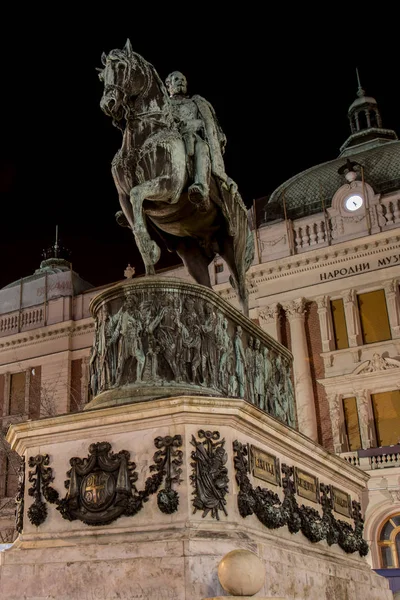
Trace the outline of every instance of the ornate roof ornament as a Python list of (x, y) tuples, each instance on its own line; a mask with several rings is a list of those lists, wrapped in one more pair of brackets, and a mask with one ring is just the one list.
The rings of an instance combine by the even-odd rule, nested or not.
[(361, 85), (358, 68), (356, 68), (356, 72), (358, 85), (358, 89), (357, 94), (359, 97), (364, 96), (365, 96), (365, 92)]
[(348, 116), (350, 123), (351, 135), (346, 141), (341, 148), (341, 154), (346, 156), (360, 151), (360, 147), (366, 148), (379, 145), (385, 141), (396, 140), (397, 137), (394, 131), (383, 129), (382, 120), (376, 99), (367, 95), (361, 85), (358, 69), (356, 69), (358, 87), (357, 94), (357, 98), (353, 101), (348, 110)]

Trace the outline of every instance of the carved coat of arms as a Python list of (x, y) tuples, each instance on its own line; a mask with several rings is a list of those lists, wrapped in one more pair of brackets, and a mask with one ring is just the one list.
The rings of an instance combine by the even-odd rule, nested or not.
[(115, 454), (111, 450), (111, 446), (107, 441), (89, 445), (89, 457), (83, 459), (75, 457), (70, 459), (71, 469), (67, 473), (69, 480), (65, 482), (68, 491), (66, 497), (60, 501), (58, 508), (65, 519), (72, 520), (78, 519), (89, 525), (104, 525), (113, 521), (123, 514), (131, 514), (132, 491), (138, 475), (134, 472), (136, 465), (129, 460), (130, 456), (129, 451), (123, 450)]

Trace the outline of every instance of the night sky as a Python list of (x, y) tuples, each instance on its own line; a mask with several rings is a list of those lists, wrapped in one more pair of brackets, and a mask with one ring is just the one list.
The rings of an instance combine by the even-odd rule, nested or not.
[[(33, 14), (24, 16), (23, 28), (3, 20), (1, 37), (0, 136), (1, 265), (0, 287), (38, 269), (42, 250), (52, 244), (57, 223), (62, 243), (71, 250), (74, 270), (96, 286), (122, 279), (125, 267), (130, 262), (140, 274), (144, 270), (130, 230), (118, 227), (113, 216), (120, 206), (110, 171), (111, 161), (121, 142), (121, 134), (99, 108), (103, 88), (94, 68), (101, 66), (101, 53), (122, 47), (129, 36), (134, 50), (154, 65), (163, 81), (171, 70), (180, 70), (187, 76), (190, 94), (201, 94), (213, 105), (228, 139), (225, 157), (226, 171), (236, 182), (248, 207), (255, 198), (268, 195), (284, 180), (313, 165), (335, 158), (350, 132), (346, 113), (357, 92), (355, 68), (359, 68), (363, 88), (378, 101), (384, 125), (400, 134), (398, 26), (390, 33), (394, 15), (382, 15), (378, 9), (368, 13), (373, 23), (359, 23), (360, 7), (352, 15), (341, 14), (330, 31), (331, 15), (325, 13), (319, 24), (304, 14), (292, 14), (290, 24), (284, 11), (276, 16), (247, 11), (207, 20), (206, 3), (192, 18), (189, 11), (180, 17), (154, 9), (122, 11), (123, 2), (90, 19), (60, 11), (58, 16)], [(163, 250), (162, 266), (179, 264), (179, 259)], [(119, 21), (112, 13), (120, 10)]]

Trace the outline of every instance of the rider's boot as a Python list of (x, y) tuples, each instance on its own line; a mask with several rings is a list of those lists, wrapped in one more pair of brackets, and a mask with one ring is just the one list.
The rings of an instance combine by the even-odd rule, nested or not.
[(194, 183), (189, 187), (188, 191), (189, 201), (195, 204), (200, 212), (207, 212), (210, 207), (209, 190), (209, 184), (211, 172), (211, 165), (208, 145), (202, 139), (196, 139), (195, 144), (194, 164), (195, 170)]

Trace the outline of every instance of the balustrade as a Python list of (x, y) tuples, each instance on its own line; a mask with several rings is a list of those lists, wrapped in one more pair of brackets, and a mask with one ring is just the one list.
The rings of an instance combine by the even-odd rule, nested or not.
[(396, 198), (397, 199), (382, 199), (381, 205), (383, 208), (383, 215), (386, 221), (386, 226), (392, 226), (400, 223), (400, 199)]
[(313, 246), (325, 243), (327, 239), (324, 220), (318, 215), (311, 217), (305, 223), (304, 219), (300, 224), (295, 222), (293, 226), (295, 246), (297, 253), (309, 249)]
[(30, 329), (44, 325), (44, 310), (42, 306), (37, 308), (29, 309), (20, 312), (15, 312), (11, 314), (7, 314), (1, 317), (0, 318), (0, 337), (11, 335), (25, 330)]
[(376, 470), (379, 469), (399, 467), (400, 465), (400, 452), (389, 452), (383, 448), (381, 452), (379, 448), (371, 450), (376, 453), (371, 456), (366, 456), (360, 457), (358, 451), (340, 453), (340, 457), (347, 461), (350, 464), (359, 468), (364, 471)]
[(340, 455), (341, 457), (342, 458), (352, 465), (358, 467), (360, 464), (360, 459), (359, 459), (357, 451), (352, 452), (341, 453)]

